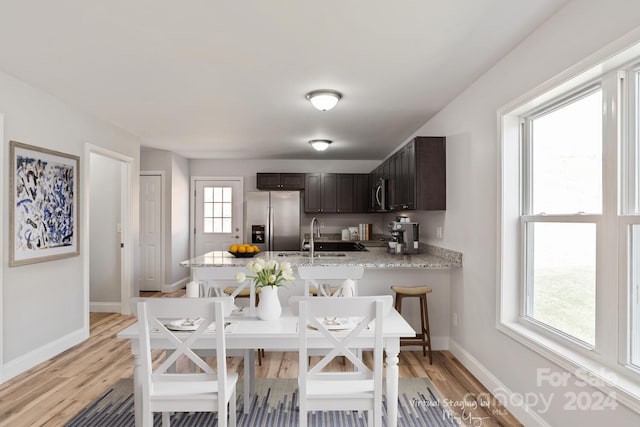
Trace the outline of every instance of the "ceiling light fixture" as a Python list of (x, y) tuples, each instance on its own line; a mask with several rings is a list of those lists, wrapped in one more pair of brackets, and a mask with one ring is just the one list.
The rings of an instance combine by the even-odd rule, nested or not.
[(306, 97), (317, 110), (323, 111), (332, 110), (341, 98), (343, 96), (338, 92), (334, 90), (323, 89), (321, 90), (315, 90), (307, 94)]
[(325, 151), (329, 146), (332, 142), (331, 140), (317, 139), (313, 139), (315, 140), (310, 140), (309, 142), (314, 149), (318, 151)]

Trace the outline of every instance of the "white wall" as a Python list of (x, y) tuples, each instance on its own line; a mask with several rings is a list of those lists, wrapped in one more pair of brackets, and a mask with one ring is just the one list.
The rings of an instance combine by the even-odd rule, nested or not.
[[(608, 425), (625, 426), (640, 425), (640, 415), (621, 406), (614, 410), (565, 410), (568, 399), (563, 393), (577, 393), (594, 390), (576, 386), (574, 381), (569, 381), (567, 387), (539, 387), (536, 380), (539, 367), (561, 370), (545, 359), (496, 330), (496, 284), (498, 280), (496, 269), (498, 194), (497, 190), (498, 156), (497, 109), (575, 64), (604, 46), (640, 25), (640, 2), (633, 0), (577, 0), (568, 4), (418, 131), (415, 135), (443, 135), (447, 137), (447, 213), (416, 213), (415, 218), (424, 223), (423, 235), (432, 242), (464, 253), (464, 267), (451, 275), (451, 311), (458, 314), (459, 324), (450, 328), (454, 353), (492, 389), (501, 384), (520, 396), (544, 395), (553, 399), (547, 411), (540, 405), (532, 406), (532, 416), (511, 405), (512, 409), (526, 425), (579, 426), (583, 427)], [(444, 226), (444, 240), (436, 239), (434, 233), (438, 225)]]
[[(84, 273), (89, 267), (82, 253), (89, 249), (80, 245), (81, 256), (16, 267), (8, 268), (8, 251), (3, 254), (2, 263), (3, 284), (2, 313), (3, 318), (2, 331), (2, 381), (37, 364), (81, 341), (88, 336), (88, 284), (84, 284)], [(9, 157), (9, 141), (13, 140), (80, 156), (80, 193), (83, 194), (89, 178), (83, 174), (84, 163), (89, 161), (84, 155), (85, 144), (89, 143), (115, 151), (134, 159), (133, 174), (138, 175), (139, 142), (136, 137), (73, 108), (55, 98), (5, 74), (0, 73), (0, 113), (4, 114), (4, 136), (2, 142), (2, 148), (5, 159)], [(2, 230), (8, 230), (8, 192), (3, 189), (2, 194), (3, 223)], [(88, 206), (88, 200), (80, 198), (78, 217), (84, 219)], [(137, 246), (138, 223), (136, 206), (135, 213), (132, 223), (133, 242)], [(138, 181), (132, 185), (132, 200), (138, 200)], [(89, 231), (81, 220), (79, 225), (81, 238)], [(3, 163), (2, 168), (4, 182), (8, 183), (9, 172)], [(3, 243), (8, 249), (8, 240), (3, 232)]]
[(89, 202), (90, 214), (90, 231), (91, 235), (90, 250), (90, 302), (114, 303), (119, 313), (121, 297), (121, 277), (120, 244), (122, 240), (117, 228), (121, 223), (121, 162), (98, 154), (92, 153), (90, 157), (90, 198)]
[(179, 262), (190, 259), (189, 245), (190, 239), (189, 227), (190, 213), (190, 171), (189, 160), (174, 154), (172, 161), (171, 188), (171, 221), (172, 235), (170, 261), (172, 266), (171, 270), (170, 283), (176, 283), (189, 277), (190, 270), (179, 266)]

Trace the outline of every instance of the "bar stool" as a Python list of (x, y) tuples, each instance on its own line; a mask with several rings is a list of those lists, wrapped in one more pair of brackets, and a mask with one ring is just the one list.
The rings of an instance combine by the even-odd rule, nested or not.
[[(318, 288), (315, 286), (311, 285), (310, 287), (309, 285), (309, 295), (312, 296), (318, 296)], [(331, 286), (330, 288), (330, 292), (332, 296), (333, 295), (341, 288), (337, 286), (335, 287)]]
[[(250, 298), (250, 288), (246, 287), (240, 290), (236, 296), (236, 298)], [(265, 354), (264, 349), (257, 349), (258, 358), (258, 362), (259, 366), (262, 366), (262, 358)], [(236, 288), (234, 287), (226, 287), (223, 292), (227, 295), (231, 295), (235, 292)], [(262, 288), (256, 288), (256, 296), (255, 294), (256, 302), (256, 306), (259, 302), (259, 295)]]
[(390, 289), (396, 293), (395, 308), (401, 314), (402, 300), (404, 298), (416, 297), (420, 299), (421, 323), (421, 332), (414, 337), (400, 339), (400, 345), (420, 345), (423, 349), (423, 356), (426, 356), (426, 347), (428, 347), (430, 365), (432, 362), (432, 350), (428, 315), (427, 294), (432, 293), (432, 288), (425, 286), (419, 286), (409, 287), (393, 285)]
[[(241, 290), (240, 290), (236, 296), (236, 298), (249, 298), (250, 296), (250, 288), (246, 287)], [(234, 287), (226, 287), (223, 292), (227, 295), (231, 295), (235, 292), (236, 288)], [(261, 289), (262, 288), (256, 288), (256, 306), (259, 302), (259, 296)]]

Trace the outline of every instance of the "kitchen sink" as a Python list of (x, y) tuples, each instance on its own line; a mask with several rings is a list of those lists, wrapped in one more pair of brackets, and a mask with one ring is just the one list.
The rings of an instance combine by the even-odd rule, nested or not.
[[(358, 252), (367, 251), (366, 247), (360, 243), (355, 241), (314, 241), (314, 249), (316, 252), (325, 251)], [(309, 248), (310, 244), (311, 243), (305, 240), (303, 243), (303, 248), (306, 252)]]
[[(335, 257), (346, 257), (346, 253), (332, 252), (314, 252), (314, 258)], [(297, 256), (308, 257), (311, 255), (307, 252), (290, 252), (286, 253), (282, 252), (277, 254), (278, 257), (290, 257)]]
[[(328, 252), (315, 252), (314, 254), (314, 258), (334, 257), (346, 257), (346, 253)], [(302, 255), (308, 257), (309, 255), (310, 254), (306, 253)]]

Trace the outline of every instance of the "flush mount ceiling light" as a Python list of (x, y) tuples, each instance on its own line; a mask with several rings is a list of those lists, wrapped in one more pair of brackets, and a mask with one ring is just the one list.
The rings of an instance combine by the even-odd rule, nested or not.
[(332, 109), (337, 103), (341, 99), (342, 95), (338, 92), (334, 90), (323, 89), (321, 90), (317, 90), (310, 92), (306, 95), (306, 99), (308, 99), (315, 108), (322, 111), (326, 111)]
[(317, 139), (313, 139), (315, 140), (310, 140), (309, 142), (314, 149), (318, 151), (325, 151), (329, 146), (332, 142), (331, 140)]

